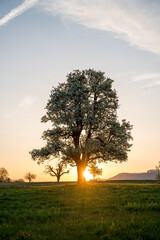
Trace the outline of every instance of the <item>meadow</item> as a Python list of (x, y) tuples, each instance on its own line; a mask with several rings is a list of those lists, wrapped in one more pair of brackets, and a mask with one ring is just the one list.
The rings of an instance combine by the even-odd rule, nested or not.
[(122, 183), (103, 183), (95, 184), (93, 183), (86, 186), (77, 186), (76, 184), (68, 185), (63, 185), (31, 187), (0, 189), (0, 240), (7, 240), (61, 240), (130, 240), (160, 240), (160, 185), (155, 183), (150, 184)]

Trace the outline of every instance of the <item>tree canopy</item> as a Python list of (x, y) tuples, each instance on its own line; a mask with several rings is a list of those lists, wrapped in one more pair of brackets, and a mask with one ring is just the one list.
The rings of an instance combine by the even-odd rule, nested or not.
[(157, 166), (156, 167), (157, 175), (156, 176), (156, 180), (160, 180), (160, 161), (159, 161)]
[(7, 180), (8, 178), (8, 172), (5, 168), (1, 167), (0, 170), (0, 182), (3, 182)]
[(78, 182), (81, 183), (85, 181), (84, 174), (85, 168), (90, 164), (96, 162), (107, 162), (109, 161), (122, 162), (127, 160), (127, 154), (130, 149), (131, 132), (132, 126), (124, 119), (120, 122), (117, 117), (118, 99), (116, 91), (112, 89), (113, 80), (106, 78), (103, 72), (90, 69), (88, 70), (75, 70), (67, 75), (67, 81), (64, 83), (59, 83), (57, 87), (53, 87), (50, 97), (46, 106), (46, 115), (42, 117), (41, 121), (44, 123), (48, 121), (52, 123), (52, 129), (45, 130), (42, 136), (46, 143), (46, 145), (40, 149), (34, 149), (30, 152), (33, 160), (36, 160), (39, 165), (41, 163), (52, 158), (57, 158), (60, 152), (62, 162), (77, 167)]
[(36, 175), (30, 172), (27, 172), (24, 177), (24, 178), (30, 182), (31, 182), (31, 181), (36, 179)]
[(101, 173), (103, 172), (101, 167), (100, 169), (95, 163), (91, 163), (89, 166), (89, 170), (88, 170), (91, 174), (93, 177), (94, 180), (96, 177), (96, 176), (100, 177), (98, 176), (103, 174)]

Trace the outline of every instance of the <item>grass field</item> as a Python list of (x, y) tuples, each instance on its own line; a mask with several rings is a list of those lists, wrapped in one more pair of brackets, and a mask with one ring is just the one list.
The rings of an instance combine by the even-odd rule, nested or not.
[(10, 240), (14, 239), (19, 240), (45, 240), (49, 239), (58, 240), (113, 240), (160, 240), (160, 184), (128, 184), (100, 183), (98, 184), (89, 184), (85, 187), (80, 187), (76, 185), (67, 185), (43, 187), (30, 187), (20, 188), (0, 189), (0, 240)]

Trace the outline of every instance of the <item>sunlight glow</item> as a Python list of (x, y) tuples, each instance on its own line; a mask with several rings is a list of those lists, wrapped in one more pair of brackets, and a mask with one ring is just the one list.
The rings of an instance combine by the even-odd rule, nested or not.
[(90, 174), (87, 168), (86, 168), (84, 172), (84, 174), (86, 181), (88, 181), (92, 179), (93, 179), (93, 178), (92, 174)]

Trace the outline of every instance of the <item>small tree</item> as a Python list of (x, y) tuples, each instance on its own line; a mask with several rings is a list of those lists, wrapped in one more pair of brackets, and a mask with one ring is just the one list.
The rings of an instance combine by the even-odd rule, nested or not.
[[(19, 182), (20, 183), (24, 182), (24, 179), (18, 179), (16, 180), (15, 181), (15, 182)], [(27, 180), (28, 180), (28, 179), (27, 178)]]
[(97, 168), (99, 167), (95, 164), (93, 163), (89, 165), (89, 167), (88, 171), (92, 174), (94, 180), (95, 179), (97, 175), (99, 178), (99, 175), (102, 175), (102, 168)]
[(160, 161), (159, 161), (157, 166), (156, 167), (157, 175), (156, 176), (156, 180), (160, 180)]
[(35, 179), (36, 179), (36, 175), (31, 173), (32, 172), (29, 172), (25, 174), (24, 178), (30, 182)]
[(5, 182), (8, 178), (8, 172), (5, 168), (1, 167), (0, 170), (0, 182)]
[(62, 175), (70, 173), (69, 172), (69, 170), (65, 171), (64, 172), (65, 166), (63, 165), (64, 164), (60, 162), (60, 163), (57, 164), (57, 168), (54, 169), (52, 166), (48, 165), (45, 167), (45, 173), (47, 173), (51, 175), (49, 176), (57, 177), (57, 180), (58, 184)]
[(7, 183), (11, 182), (11, 180), (9, 177), (4, 181), (7, 182), (9, 182)]

